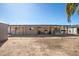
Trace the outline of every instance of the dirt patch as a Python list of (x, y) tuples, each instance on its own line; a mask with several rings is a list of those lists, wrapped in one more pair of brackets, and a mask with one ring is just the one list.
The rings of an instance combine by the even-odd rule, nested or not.
[[(63, 54), (63, 56), (68, 55), (75, 56), (79, 56), (79, 37), (69, 37), (71, 38), (67, 37), (9, 37), (9, 38), (0, 48), (0, 55), (2, 55), (7, 56), (5, 55), (10, 56), (10, 55), (13, 56), (21, 56), (19, 55), (24, 56), (32, 56), (30, 55), (35, 56), (54, 56), (54, 55), (58, 56), (62, 56)], [(77, 39), (74, 39), (75, 38)]]

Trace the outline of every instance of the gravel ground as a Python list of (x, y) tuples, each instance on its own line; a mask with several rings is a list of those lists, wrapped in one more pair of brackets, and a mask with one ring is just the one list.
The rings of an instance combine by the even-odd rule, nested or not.
[(0, 43), (0, 55), (5, 56), (79, 56), (79, 37), (77, 36), (78, 37), (72, 36), (74, 37), (9, 37), (7, 41), (5, 42)]

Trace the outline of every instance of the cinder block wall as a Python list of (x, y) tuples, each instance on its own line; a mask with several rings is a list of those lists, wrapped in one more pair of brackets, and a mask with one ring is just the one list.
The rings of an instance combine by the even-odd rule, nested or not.
[(37, 27), (35, 26), (27, 26), (26, 33), (27, 34), (34, 35), (32, 34), (37, 34)]
[(0, 23), (0, 41), (3, 41), (8, 39), (8, 24)]

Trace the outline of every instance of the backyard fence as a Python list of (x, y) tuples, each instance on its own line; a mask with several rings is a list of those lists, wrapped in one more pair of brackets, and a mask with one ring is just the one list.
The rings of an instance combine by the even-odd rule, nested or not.
[(9, 37), (10, 36), (21, 36), (34, 35), (56, 35), (67, 34), (67, 27), (63, 26), (56, 26), (42, 25), (9, 25), (8, 30)]

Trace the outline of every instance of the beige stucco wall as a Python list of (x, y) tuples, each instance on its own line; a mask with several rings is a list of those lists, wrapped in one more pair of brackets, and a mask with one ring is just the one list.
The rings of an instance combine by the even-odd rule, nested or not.
[(0, 23), (0, 41), (7, 40), (8, 38), (8, 24)]

